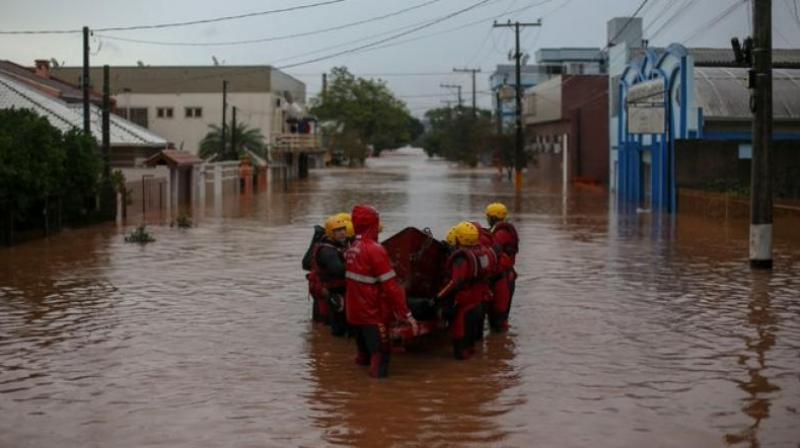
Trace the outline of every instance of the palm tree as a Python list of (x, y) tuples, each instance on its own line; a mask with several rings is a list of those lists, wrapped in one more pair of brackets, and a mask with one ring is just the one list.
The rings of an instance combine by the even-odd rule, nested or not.
[[(250, 128), (244, 123), (239, 122), (236, 126), (235, 131), (235, 136), (231, 133), (231, 129), (229, 125), (225, 124), (225, 151), (222, 150), (221, 139), (221, 127), (215, 124), (209, 125), (210, 130), (200, 143), (199, 156), (204, 159), (208, 159), (214, 157), (218, 160), (237, 160), (243, 156), (248, 150), (253, 152), (260, 157), (265, 157), (265, 138), (259, 129), (255, 128)], [(235, 148), (231, 148), (231, 141), (235, 137)]]

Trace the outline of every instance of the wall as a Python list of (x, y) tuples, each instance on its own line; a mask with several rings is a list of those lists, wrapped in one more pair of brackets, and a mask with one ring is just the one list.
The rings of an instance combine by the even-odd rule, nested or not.
[(562, 77), (559, 75), (536, 86), (526, 92), (523, 101), (523, 124), (532, 124), (558, 120), (562, 118)]
[[(750, 179), (750, 159), (739, 159), (739, 145), (744, 142), (734, 141), (678, 140), (676, 144), (676, 168), (678, 187), (717, 191), (739, 192), (745, 194), (749, 191)], [(790, 141), (783, 140), (773, 142), (771, 147), (774, 167), (774, 197), (800, 199), (800, 140)]]
[[(131, 108), (148, 107), (148, 128), (168, 139), (178, 149), (182, 149), (197, 155), (200, 142), (210, 130), (209, 125), (214, 124), (219, 125), (222, 117), (222, 93), (147, 94), (123, 93), (116, 97), (118, 108)], [(267, 143), (275, 129), (275, 123), (280, 123), (280, 111), (276, 111), (276, 96), (271, 93), (229, 93), (227, 119), (229, 124), (232, 117), (232, 105), (237, 107), (237, 122), (243, 122), (252, 127), (260, 129)], [(186, 118), (185, 107), (202, 107), (202, 118)], [(157, 118), (157, 107), (173, 107), (173, 118)]]
[(607, 77), (603, 75), (585, 75), (583, 76), (564, 76), (562, 105), (563, 109), (563, 115), (568, 118), (572, 124), (570, 150), (576, 156), (572, 163), (573, 173), (573, 179), (579, 178), (596, 182), (607, 185), (609, 181), (609, 162), (608, 129), (609, 122), (608, 115), (608, 90)]

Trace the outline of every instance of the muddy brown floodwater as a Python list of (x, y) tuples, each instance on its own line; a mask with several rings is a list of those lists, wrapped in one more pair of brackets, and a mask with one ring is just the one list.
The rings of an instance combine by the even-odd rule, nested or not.
[[(111, 447), (468, 446), (623, 447), (799, 446), (800, 432), (800, 224), (791, 221), (776, 228), (776, 270), (771, 274), (754, 274), (747, 268), (747, 222), (722, 222), (696, 216), (661, 219), (647, 214), (622, 216), (612, 212), (606, 192), (575, 188), (564, 201), (559, 189), (531, 187), (523, 198), (516, 198), (509, 184), (486, 171), (461, 170), (414, 155), (395, 155), (371, 162), (369, 170), (326, 170), (291, 186), (289, 193), (277, 192), (194, 211), (197, 227), (185, 231), (152, 225), (157, 242), (144, 247), (123, 243), (123, 234), (111, 225), (68, 231), (55, 237), (0, 250), (0, 447)], [(309, 322), (310, 309), (300, 262), (315, 223), (358, 202), (371, 202), (382, 211), (386, 237), (408, 225), (431, 228), (438, 237), (460, 219), (481, 219), (483, 206), (493, 200), (507, 201), (522, 239), (510, 334), (488, 336), (475, 358), (463, 363), (452, 360), (445, 340), (435, 340), (394, 358), (389, 380), (371, 380), (353, 362), (353, 342), (334, 338)]]

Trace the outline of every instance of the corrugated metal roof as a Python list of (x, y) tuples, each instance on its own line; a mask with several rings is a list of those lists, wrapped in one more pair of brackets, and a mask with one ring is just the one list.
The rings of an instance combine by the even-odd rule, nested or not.
[[(695, 96), (697, 106), (703, 108), (703, 116), (707, 119), (750, 119), (752, 115), (749, 105), (750, 97), (750, 92), (747, 86), (748, 69), (744, 68), (714, 67), (695, 67), (694, 72)], [(800, 69), (773, 69), (773, 115), (775, 119), (800, 119)]]
[[(30, 109), (47, 118), (51, 124), (63, 132), (67, 132), (73, 128), (81, 128), (83, 124), (82, 107), (79, 103), (73, 107), (66, 103), (56, 98), (48, 96), (5, 74), (0, 74), (0, 108), (5, 109), (11, 108)], [(112, 146), (134, 146), (167, 147), (167, 140), (131, 122), (112, 114), (110, 122), (110, 140)], [(91, 110), (91, 126), (92, 134), (99, 143), (102, 138), (102, 110), (96, 106), (92, 105)]]
[[(732, 48), (687, 48), (687, 50), (693, 58), (695, 67), (735, 67), (737, 66)], [(780, 65), (792, 68), (796, 67), (800, 69), (800, 49), (773, 49), (772, 53), (773, 65)], [(639, 59), (643, 57), (646, 50), (654, 50), (658, 53), (663, 53), (666, 49), (662, 47), (651, 47), (646, 48), (631, 49), (631, 53), (632, 59)]]

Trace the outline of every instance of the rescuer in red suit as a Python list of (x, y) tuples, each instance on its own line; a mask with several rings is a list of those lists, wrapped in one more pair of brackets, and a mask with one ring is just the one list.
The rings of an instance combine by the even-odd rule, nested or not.
[(345, 254), (346, 268), (346, 292), (345, 309), (348, 323), (352, 326), (355, 332), (358, 352), (356, 364), (369, 366), (369, 376), (378, 377), (387, 377), (390, 351), (389, 327), (395, 321), (406, 322), (411, 326), (414, 334), (418, 334), (418, 325), (407, 307), (405, 291), (398, 282), (386, 250), (377, 240), (381, 226), (378, 212), (373, 207), (366, 205), (356, 205), (353, 209), (351, 215), (356, 236), (355, 240)]
[(506, 220), (508, 213), (506, 206), (500, 203), (492, 203), (487, 206), (486, 211), (487, 220), (490, 227), (493, 239), (494, 249), (498, 256), (498, 272), (492, 285), (493, 295), (488, 311), (490, 327), (495, 332), (505, 332), (508, 328), (508, 319), (515, 287), (515, 282), (517, 275), (514, 268), (516, 256), (519, 249), (519, 240), (517, 232), (514, 226)]
[(495, 269), (495, 259), (491, 249), (480, 245), (480, 233), (477, 227), (469, 222), (461, 222), (449, 231), (446, 242), (455, 248), (448, 259), (446, 269), (450, 279), (437, 295), (436, 299), (442, 301), (449, 318), (454, 357), (460, 360), (469, 358), (473, 354), (479, 326), (483, 325), (481, 307), (491, 293), (488, 283), (490, 273)]

